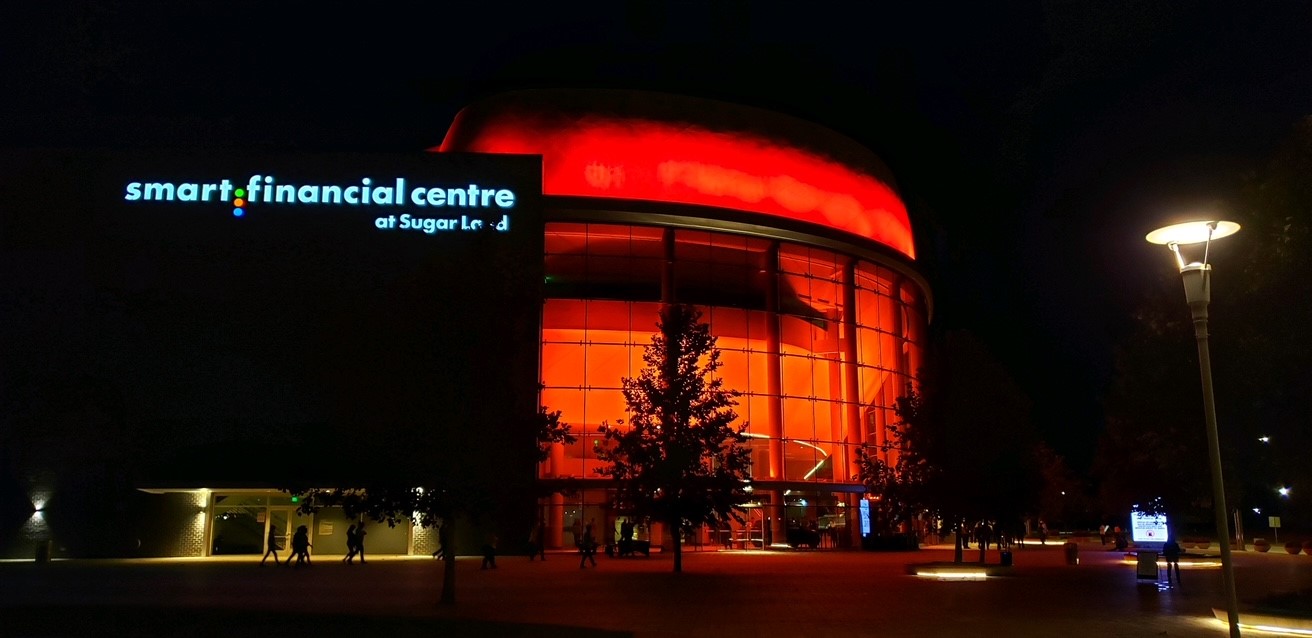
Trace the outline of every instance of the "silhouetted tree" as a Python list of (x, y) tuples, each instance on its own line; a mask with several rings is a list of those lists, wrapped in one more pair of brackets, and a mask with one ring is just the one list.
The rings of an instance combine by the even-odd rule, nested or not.
[[(490, 495), (496, 492), (490, 485), (478, 482), (479, 475), (459, 470), (461, 466), (435, 463), (429, 471), (409, 475), (425, 477), (425, 486), (416, 486), (391, 480), (383, 480), (369, 485), (343, 488), (296, 488), (288, 491), (301, 498), (300, 512), (312, 513), (323, 507), (340, 506), (348, 517), (364, 516), (392, 527), (406, 521), (423, 528), (437, 528), (444, 557), (443, 581), (440, 602), (447, 605), (455, 603), (455, 542), (457, 521), (463, 517), (476, 519), (493, 507)], [(561, 413), (541, 405), (534, 418), (537, 458), (545, 461), (553, 444), (572, 443), (575, 439), (568, 424), (560, 420)]]
[(598, 454), (609, 465), (596, 471), (616, 481), (615, 501), (620, 510), (665, 523), (672, 536), (675, 572), (682, 571), (682, 533), (702, 524), (721, 525), (731, 518), (741, 521), (739, 507), (748, 500), (750, 457), (741, 426), (734, 427), (737, 391), (725, 389), (715, 372), (721, 366), (715, 337), (710, 335), (708, 325), (700, 321), (701, 312), (686, 304), (662, 305), (658, 330), (642, 356), (646, 366), (636, 378), (623, 378), (623, 391), (631, 418), (627, 430), (605, 424), (600, 428), (607, 444)]
[[(1312, 298), (1306, 294), (1306, 276), (1312, 269), (1312, 162), (1312, 118), (1304, 118), (1265, 163), (1237, 181), (1230, 197), (1214, 206), (1220, 217), (1240, 221), (1243, 231), (1211, 246), (1213, 265), (1210, 331), (1218, 422), (1229, 506), (1246, 513), (1254, 504), (1266, 509), (1274, 505), (1276, 485), (1282, 482), (1312, 483), (1312, 473), (1299, 458), (1312, 442), (1304, 423), (1312, 405), (1312, 335), (1305, 328), (1312, 319)], [(1206, 525), (1212, 500), (1193, 330), (1175, 264), (1163, 250), (1157, 271), (1145, 287), (1130, 330), (1120, 340), (1113, 384), (1107, 398), (1107, 424), (1094, 465), (1103, 508), (1121, 517), (1135, 504), (1159, 503), (1169, 516)], [(1259, 443), (1259, 436), (1272, 436), (1271, 445)], [(1312, 523), (1305, 511), (1304, 524)]]
[(913, 452), (918, 468), (921, 506), (939, 513), (958, 533), (955, 560), (961, 562), (961, 527), (966, 521), (994, 520), (1013, 528), (1023, 516), (1035, 510), (1041, 480), (1033, 451), (1037, 438), (1030, 417), (1030, 404), (1005, 368), (972, 334), (952, 331), (934, 344), (929, 365), (921, 373), (921, 389), (898, 400), (899, 429), (907, 448)]
[(572, 444), (578, 440), (572, 433), (569, 424), (560, 420), (561, 410), (551, 411), (544, 405), (539, 410), (536, 430), (537, 436), (537, 458), (539, 462), (546, 461), (550, 456), (552, 446), (557, 443)]
[(887, 427), (886, 449), (878, 450), (865, 446), (858, 449), (858, 477), (869, 494), (874, 496), (871, 509), (872, 529), (876, 534), (893, 534), (917, 512), (927, 508), (925, 488), (934, 469), (922, 455), (923, 446), (915, 444), (915, 439), (928, 433), (926, 428), (916, 429), (913, 424), (924, 414), (923, 397), (911, 388), (906, 395), (898, 398), (895, 410), (898, 420)]

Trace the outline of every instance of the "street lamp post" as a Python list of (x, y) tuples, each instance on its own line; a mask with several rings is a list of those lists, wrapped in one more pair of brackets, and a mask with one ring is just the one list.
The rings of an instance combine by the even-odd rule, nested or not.
[[(1211, 265), (1207, 263), (1211, 241), (1233, 234), (1239, 230), (1239, 224), (1223, 221), (1201, 221), (1178, 224), (1158, 229), (1148, 234), (1146, 238), (1149, 242), (1168, 246), (1175, 256), (1183, 280), (1187, 301), (1192, 314), (1199, 359), (1211, 474), (1216, 529), (1220, 541), (1223, 577), (1230, 634), (1233, 638), (1240, 637), (1236, 591), (1225, 500), (1224, 485), (1214, 401), (1207, 328)], [(1186, 262), (1180, 250), (1181, 245), (1203, 244), (1203, 260), (1199, 262)]]

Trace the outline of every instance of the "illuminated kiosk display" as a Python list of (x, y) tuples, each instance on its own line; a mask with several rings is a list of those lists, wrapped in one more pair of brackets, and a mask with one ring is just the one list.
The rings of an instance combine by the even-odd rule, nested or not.
[[(815, 525), (825, 545), (856, 546), (861, 535), (857, 451), (863, 445), (888, 458), (887, 433), (896, 399), (906, 393), (919, 370), (930, 305), (929, 287), (913, 265), (915, 250), (908, 214), (885, 167), (870, 151), (827, 129), (781, 115), (722, 103), (651, 93), (594, 91), (530, 91), (502, 95), (465, 108), (450, 129), (439, 151), (539, 154), (543, 157), (546, 289), (541, 338), (542, 403), (560, 411), (579, 437), (575, 445), (558, 445), (538, 470), (544, 486), (567, 491), (539, 501), (554, 545), (570, 547), (586, 521), (617, 530), (623, 514), (609, 509), (598, 467), (599, 425), (626, 419), (620, 379), (637, 375), (662, 302), (692, 303), (701, 308), (722, 351), (724, 386), (743, 392), (736, 412), (748, 423), (755, 497), (745, 524), (722, 530), (700, 530), (692, 543), (747, 548), (790, 542), (790, 528)], [(658, 544), (665, 530), (647, 530)]]
[(1156, 514), (1133, 510), (1130, 516), (1131, 540), (1138, 545), (1158, 548), (1168, 540), (1169, 532), (1167, 517), (1163, 514)]
[[(350, 485), (387, 476), (414, 451), (445, 445), (480, 451), (472, 469), (516, 490), (491, 517), (512, 528), (532, 525), (532, 474), (532, 447), (503, 445), (535, 410), (543, 251), (540, 158), (459, 154), (339, 155), (193, 152), (111, 153), (69, 151), (0, 155), (6, 170), (0, 240), (4, 261), (3, 383), (9, 407), (1, 477), (5, 494), (4, 555), (32, 558), (32, 543), (53, 540), (57, 556), (260, 554), (270, 530), (285, 542), (297, 525), (308, 525), (316, 554), (345, 553), (344, 533), (350, 522), (335, 508), (304, 518), (281, 487)], [(401, 554), (434, 550), (424, 530), (373, 525), (368, 536), (370, 553)]]

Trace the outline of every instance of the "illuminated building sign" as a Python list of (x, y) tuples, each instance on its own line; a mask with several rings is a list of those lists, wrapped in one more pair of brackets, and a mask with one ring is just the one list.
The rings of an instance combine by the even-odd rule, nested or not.
[[(131, 181), (123, 188), (123, 200), (129, 202), (216, 203), (230, 207), (233, 217), (244, 217), (252, 206), (278, 205), (371, 207), (395, 209), (409, 207), (425, 213), (432, 209), (459, 209), (463, 211), (509, 211), (514, 208), (517, 200), (515, 191), (507, 188), (487, 188), (473, 184), (457, 187), (409, 185), (404, 177), (376, 182), (368, 176), (348, 185), (302, 184), (280, 183), (274, 176), (255, 174), (244, 182), (222, 179), (206, 181)], [(510, 232), (511, 215), (507, 212), (495, 217), (484, 214), (448, 214), (438, 217), (398, 212), (373, 218), (374, 227), (381, 230), (414, 230), (429, 234), (451, 231), (466, 232), (492, 231)]]

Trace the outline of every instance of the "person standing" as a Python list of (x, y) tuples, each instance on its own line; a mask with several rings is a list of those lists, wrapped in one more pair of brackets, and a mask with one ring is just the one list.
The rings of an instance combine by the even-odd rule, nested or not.
[(1172, 534), (1163, 546), (1162, 553), (1166, 562), (1167, 578), (1168, 586), (1172, 581), (1172, 573), (1174, 573), (1174, 584), (1180, 585), (1179, 559), (1181, 554), (1181, 548)]
[(498, 541), (498, 537), (494, 534), (489, 534), (482, 548), (483, 558), (481, 569), (496, 569), (496, 554)]
[(267, 550), (261, 561), (261, 567), (265, 563), (270, 555), (274, 556), (276, 566), (280, 564), (277, 553), (279, 550), (278, 541), (279, 535), (275, 526), (271, 523), (269, 527), (269, 531), (267, 536), (266, 543)]

